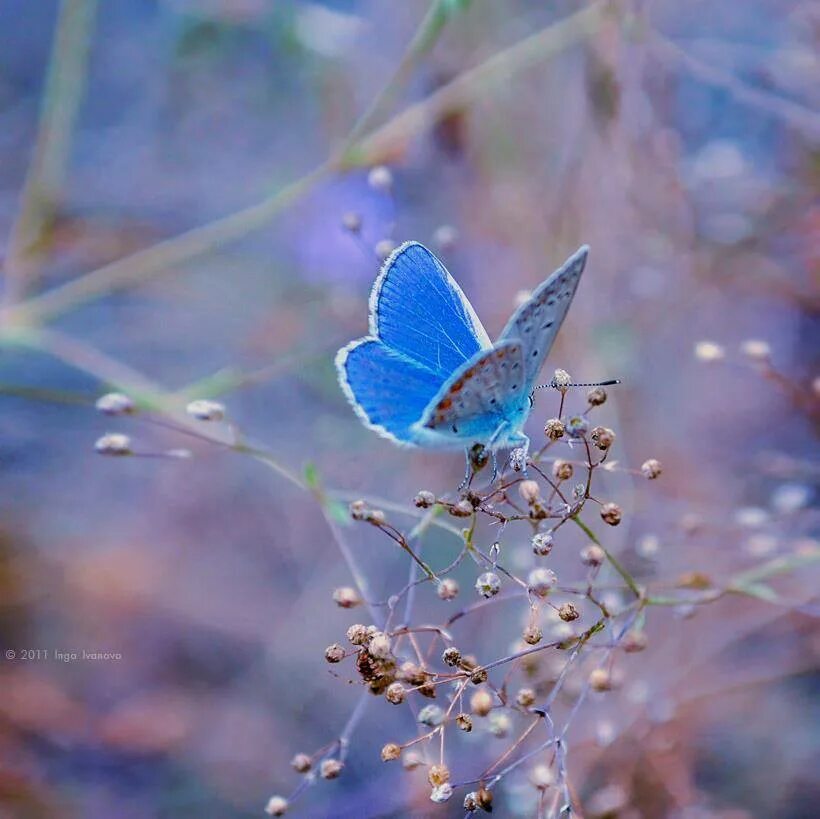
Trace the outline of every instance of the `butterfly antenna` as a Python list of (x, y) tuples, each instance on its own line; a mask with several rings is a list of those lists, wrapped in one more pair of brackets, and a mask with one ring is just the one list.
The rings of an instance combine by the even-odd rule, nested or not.
[(572, 387), (587, 387), (610, 386), (620, 384), (622, 383), (620, 379), (612, 379), (599, 382), (581, 383), (569, 383), (558, 385), (554, 379), (547, 383), (536, 386), (532, 391), (531, 395), (535, 393), (536, 391), (549, 388), (556, 389), (564, 389)]

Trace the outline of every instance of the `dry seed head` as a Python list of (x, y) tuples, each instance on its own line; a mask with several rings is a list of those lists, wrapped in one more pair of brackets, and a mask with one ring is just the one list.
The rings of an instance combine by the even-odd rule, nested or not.
[(531, 593), (542, 598), (547, 596), (557, 583), (558, 579), (555, 573), (550, 569), (538, 567), (529, 572), (528, 579), (528, 588)]
[(642, 474), (648, 479), (651, 480), (657, 479), (662, 473), (662, 467), (660, 462), (655, 459), (648, 459), (642, 464), (641, 469)]
[(437, 585), (437, 593), (439, 598), (443, 600), (452, 600), (458, 595), (459, 589), (458, 583), (454, 580), (449, 578), (445, 578)]
[(607, 399), (607, 394), (604, 388), (599, 386), (594, 388), (587, 393), (587, 402), (592, 406), (599, 406), (605, 403)]
[(480, 668), (476, 668), (471, 674), (470, 679), (471, 683), (475, 685), (479, 685), (487, 681), (488, 677), (488, 673), (486, 669)]
[(353, 645), (364, 646), (368, 641), (371, 635), (367, 626), (360, 624), (354, 624), (349, 627), (346, 633), (346, 637)]
[(463, 731), (468, 733), (472, 731), (473, 724), (472, 719), (468, 714), (464, 713), (460, 713), (456, 718), (456, 724), (459, 729)]
[(362, 228), (362, 217), (358, 212), (352, 211), (348, 211), (342, 215), (342, 227), (347, 231), (353, 234), (359, 234)]
[(609, 691), (613, 688), (612, 676), (608, 670), (603, 668), (596, 668), (589, 674), (589, 683), (592, 689), (599, 692)]
[(394, 682), (388, 686), (385, 692), (385, 697), (390, 704), (398, 705), (404, 702), (405, 696), (405, 689), (401, 682)]
[(396, 246), (395, 241), (386, 238), (379, 241), (375, 246), (374, 251), (380, 260), (385, 260), (395, 250)]
[(473, 714), (483, 717), (491, 712), (493, 705), (493, 696), (485, 689), (480, 689), (473, 693), (470, 699), (470, 708)]
[(540, 790), (545, 790), (553, 784), (554, 780), (554, 776), (552, 770), (546, 765), (536, 765), (530, 772), (529, 779), (533, 786)]
[(386, 515), (384, 511), (376, 509), (367, 510), (365, 517), (366, 521), (376, 526), (382, 526), (386, 521)]
[(546, 556), (550, 554), (553, 544), (553, 537), (551, 533), (546, 532), (544, 533), (538, 533), (533, 536), (531, 541), (533, 553), (539, 556)]
[(448, 783), (443, 783), (442, 785), (434, 786), (430, 794), (430, 800), (435, 803), (439, 804), (447, 802), (453, 796), (453, 787)]
[(477, 795), (479, 807), (486, 812), (492, 812), (493, 792), (482, 786), (479, 790)]
[(524, 480), (519, 485), (519, 492), (520, 496), (526, 503), (531, 505), (538, 501), (540, 494), (540, 489), (538, 483), (533, 480)]
[(109, 456), (127, 456), (133, 454), (130, 437), (126, 435), (117, 433), (107, 433), (95, 441), (95, 451), (99, 454)]
[(554, 386), (561, 392), (565, 392), (572, 383), (572, 379), (568, 372), (562, 369), (557, 369), (554, 371), (553, 382)]
[(368, 174), (367, 179), (368, 184), (372, 189), (383, 192), (388, 191), (392, 188), (393, 182), (393, 177), (392, 173), (388, 167), (383, 165), (379, 165), (371, 168)]
[(401, 758), (401, 747), (395, 743), (386, 743), (381, 750), (381, 757), (382, 761), (386, 762), (395, 760)]
[(599, 449), (605, 451), (611, 447), (615, 440), (616, 434), (609, 428), (599, 426), (593, 429), (590, 436), (592, 440)]
[(620, 507), (611, 501), (602, 505), (600, 512), (602, 520), (609, 525), (616, 526), (621, 522), (622, 514)]
[(424, 764), (423, 758), (417, 751), (410, 751), (402, 755), (402, 765), (407, 770), (413, 770)]
[(220, 421), (224, 419), (226, 412), (225, 406), (219, 402), (214, 401), (207, 399), (198, 399), (188, 403), (186, 407), (186, 413), (198, 420), (211, 422), (216, 421)]
[(437, 764), (431, 766), (428, 772), (428, 781), (434, 787), (442, 785), (449, 782), (451, 774), (449, 768), (443, 764)]
[(340, 760), (335, 758), (330, 758), (322, 761), (320, 768), (320, 774), (323, 779), (334, 779), (339, 777), (344, 767), (344, 763)]
[(428, 508), (434, 505), (436, 501), (436, 497), (434, 493), (428, 490), (420, 490), (414, 498), (414, 505), (419, 508)]
[(333, 664), (341, 662), (345, 657), (345, 650), (340, 644), (332, 644), (325, 649), (325, 658), (327, 662)]
[(509, 716), (505, 713), (499, 711), (495, 711), (489, 715), (488, 724), (488, 728), (493, 735), (498, 738), (503, 738), (509, 735), (512, 723)]
[(357, 591), (352, 587), (337, 587), (333, 593), (333, 600), (339, 607), (347, 609), (352, 608), (361, 604), (362, 600)]
[(527, 454), (524, 449), (519, 447), (512, 450), (509, 456), (509, 463), (514, 472), (520, 472), (526, 468)]
[(468, 517), (473, 514), (474, 508), (471, 502), (465, 498), (452, 505), (449, 510), (450, 514), (455, 517)]
[(516, 697), (516, 701), (519, 706), (523, 708), (528, 708), (534, 704), (536, 699), (535, 691), (531, 688), (525, 687), (518, 690)]
[(475, 812), (479, 807), (478, 803), (477, 792), (473, 791), (467, 793), (464, 798), (463, 804), (463, 808), (469, 812)]
[(570, 437), (577, 438), (582, 438), (587, 432), (589, 428), (589, 423), (586, 417), (582, 415), (574, 415), (569, 417), (565, 424), (565, 430)]
[(700, 361), (709, 363), (722, 360), (725, 356), (725, 352), (722, 346), (710, 341), (702, 340), (695, 345), (695, 357)]
[(622, 642), (623, 650), (628, 653), (634, 653), (642, 651), (646, 648), (648, 641), (646, 634), (643, 630), (637, 629), (632, 629), (624, 635)]
[(364, 520), (367, 514), (367, 503), (363, 500), (357, 500), (350, 503), (349, 510), (352, 519), (358, 521)]
[(579, 618), (580, 614), (576, 606), (570, 602), (565, 603), (559, 608), (558, 613), (561, 620), (565, 622), (571, 622)]
[(580, 556), (583, 564), (592, 567), (596, 567), (602, 565), (605, 559), (605, 553), (603, 549), (596, 544), (592, 543), (581, 550)]
[(444, 712), (440, 707), (434, 704), (428, 704), (421, 709), (417, 716), (417, 721), (421, 724), (431, 727), (436, 727), (442, 723), (444, 719)]
[(95, 407), (98, 411), (106, 415), (113, 416), (119, 416), (131, 414), (135, 411), (135, 405), (132, 399), (126, 395), (116, 392), (112, 392), (104, 395), (96, 400)]
[(484, 572), (476, 579), (475, 587), (479, 594), (488, 599), (493, 597), (500, 591), (501, 585), (500, 579), (496, 573), (492, 572)]
[(444, 664), (453, 667), (458, 666), (462, 658), (461, 653), (458, 648), (452, 646), (445, 649), (442, 654), (442, 660)]
[(547, 421), (544, 428), (544, 435), (550, 440), (554, 441), (560, 439), (565, 434), (565, 427), (562, 421), (556, 417)]
[(312, 768), (312, 761), (309, 755), (302, 753), (297, 753), (291, 760), (290, 764), (297, 773), (307, 773)]
[(276, 795), (270, 798), (264, 809), (267, 814), (271, 816), (283, 816), (286, 812), (289, 806), (288, 800), (282, 796)]
[(554, 477), (559, 481), (568, 480), (573, 477), (574, 469), (572, 463), (562, 460), (556, 460), (553, 465), (552, 472)]
[(367, 650), (370, 655), (377, 659), (385, 660), (391, 658), (391, 644), (390, 639), (384, 632), (376, 632), (371, 638), (368, 643)]
[(530, 624), (524, 628), (522, 635), (523, 640), (530, 645), (535, 645), (539, 643), (543, 636), (541, 628), (535, 624)]
[(419, 666), (409, 661), (403, 663), (399, 669), (398, 678), (407, 683), (417, 686), (423, 684), (427, 679), (427, 673)]

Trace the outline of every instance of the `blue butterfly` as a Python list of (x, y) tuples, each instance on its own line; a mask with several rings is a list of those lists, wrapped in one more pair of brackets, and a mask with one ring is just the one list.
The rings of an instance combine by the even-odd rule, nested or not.
[(341, 387), (363, 424), (398, 444), (441, 449), (468, 449), (478, 443), (491, 452), (504, 447), (523, 447), (525, 456), (530, 442), (522, 430), (530, 411), (532, 387), (568, 310), (587, 259), (588, 247), (582, 247), (541, 284), (511, 317), (496, 343), (492, 343), (467, 298), (443, 265), (424, 245), (409, 241), (395, 250), (385, 262), (372, 290), (369, 302), (369, 335), (353, 341), (338, 351), (335, 362)]

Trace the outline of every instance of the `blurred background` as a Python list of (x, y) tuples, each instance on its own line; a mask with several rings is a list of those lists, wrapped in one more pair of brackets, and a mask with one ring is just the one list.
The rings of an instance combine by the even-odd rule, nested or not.
[[(587, 705), (573, 730), (569, 764), (586, 816), (685, 818), (816, 817), (820, 760), (817, 575), (818, 276), (820, 257), (820, 8), (804, 0), (578, 2), (186, 0), (0, 0), (0, 227), (4, 302), (0, 379), (0, 648), (18, 656), (0, 659), (0, 817), (235, 817), (260, 815), (268, 796), (297, 786), (288, 761), (339, 736), (360, 689), (328, 673), (322, 651), (367, 613), (336, 608), (331, 591), (352, 581), (313, 498), (264, 464), (142, 419), (103, 418), (93, 400), (113, 386), (172, 412), (193, 396), (225, 402), (232, 421), (297, 476), (312, 462), (324, 486), (408, 506), (419, 488), (453, 492), (464, 469), (460, 456), (399, 450), (360, 426), (338, 388), (332, 363), (336, 348), (367, 330), (367, 297), (386, 241), (416, 239), (436, 248), (495, 337), (520, 298), (584, 241), (593, 248), (586, 274), (543, 375), (560, 365), (580, 381), (621, 377), (599, 419), (619, 433), (613, 457), (630, 469), (655, 456), (666, 471), (654, 484), (624, 472), (607, 475), (600, 494), (623, 505), (624, 524), (606, 533), (609, 545), (644, 583), (670, 583), (690, 571), (716, 583), (781, 557), (783, 568), (756, 600), (736, 595), (704, 607), (651, 610), (648, 650), (628, 660), (624, 687)], [(456, 804), (432, 806), (423, 774), (379, 762), (380, 745), (413, 736), (411, 715), (374, 702), (357, 728), (343, 777), (308, 790), (291, 812), (310, 817), (461, 816)], [(377, 600), (387, 598), (407, 574), (406, 558), (378, 533), (357, 528), (345, 532)], [(192, 458), (100, 458), (93, 441), (107, 431), (127, 433), (141, 454), (189, 447)], [(499, 789), (499, 816), (532, 816), (525, 783), (511, 776)], [(568, 531), (550, 560), (561, 578), (580, 578), (579, 536)], [(520, 611), (473, 623), (504, 649), (520, 632)], [(458, 544), (432, 531), (423, 547), (434, 567), (451, 562)], [(534, 440), (558, 402), (542, 392), (530, 421)], [(446, 617), (444, 604), (425, 586), (416, 605), (431, 621)], [(485, 749), (480, 735), (464, 753), (464, 771), (477, 769)], [(368, 168), (388, 164), (390, 189), (368, 184)], [(529, 547), (511, 531), (503, 546), (511, 564)], [(476, 567), (464, 565), (458, 577), (469, 601)], [(115, 653), (114, 659), (72, 659), (82, 651)], [(21, 659), (24, 650), (49, 650), (49, 658)]]

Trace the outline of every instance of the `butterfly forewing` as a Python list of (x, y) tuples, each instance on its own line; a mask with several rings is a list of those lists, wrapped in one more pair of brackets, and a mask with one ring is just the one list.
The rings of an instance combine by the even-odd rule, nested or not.
[(499, 337), (499, 341), (517, 339), (522, 344), (527, 387), (528, 391), (539, 372), (565, 317), (578, 285), (588, 255), (588, 246), (583, 246), (533, 292), (532, 296), (516, 310)]
[(439, 375), (442, 382), (480, 350), (491, 347), (487, 334), (458, 285), (434, 255), (419, 243), (410, 242), (401, 246), (388, 258), (371, 294), (370, 307), (370, 332), (385, 344)]
[(500, 343), (490, 350), (479, 353), (456, 372), (444, 385), (425, 410), (421, 423), (427, 429), (446, 433), (473, 435), (477, 440), (488, 441), (495, 431), (528, 403), (522, 343), (514, 340)]

